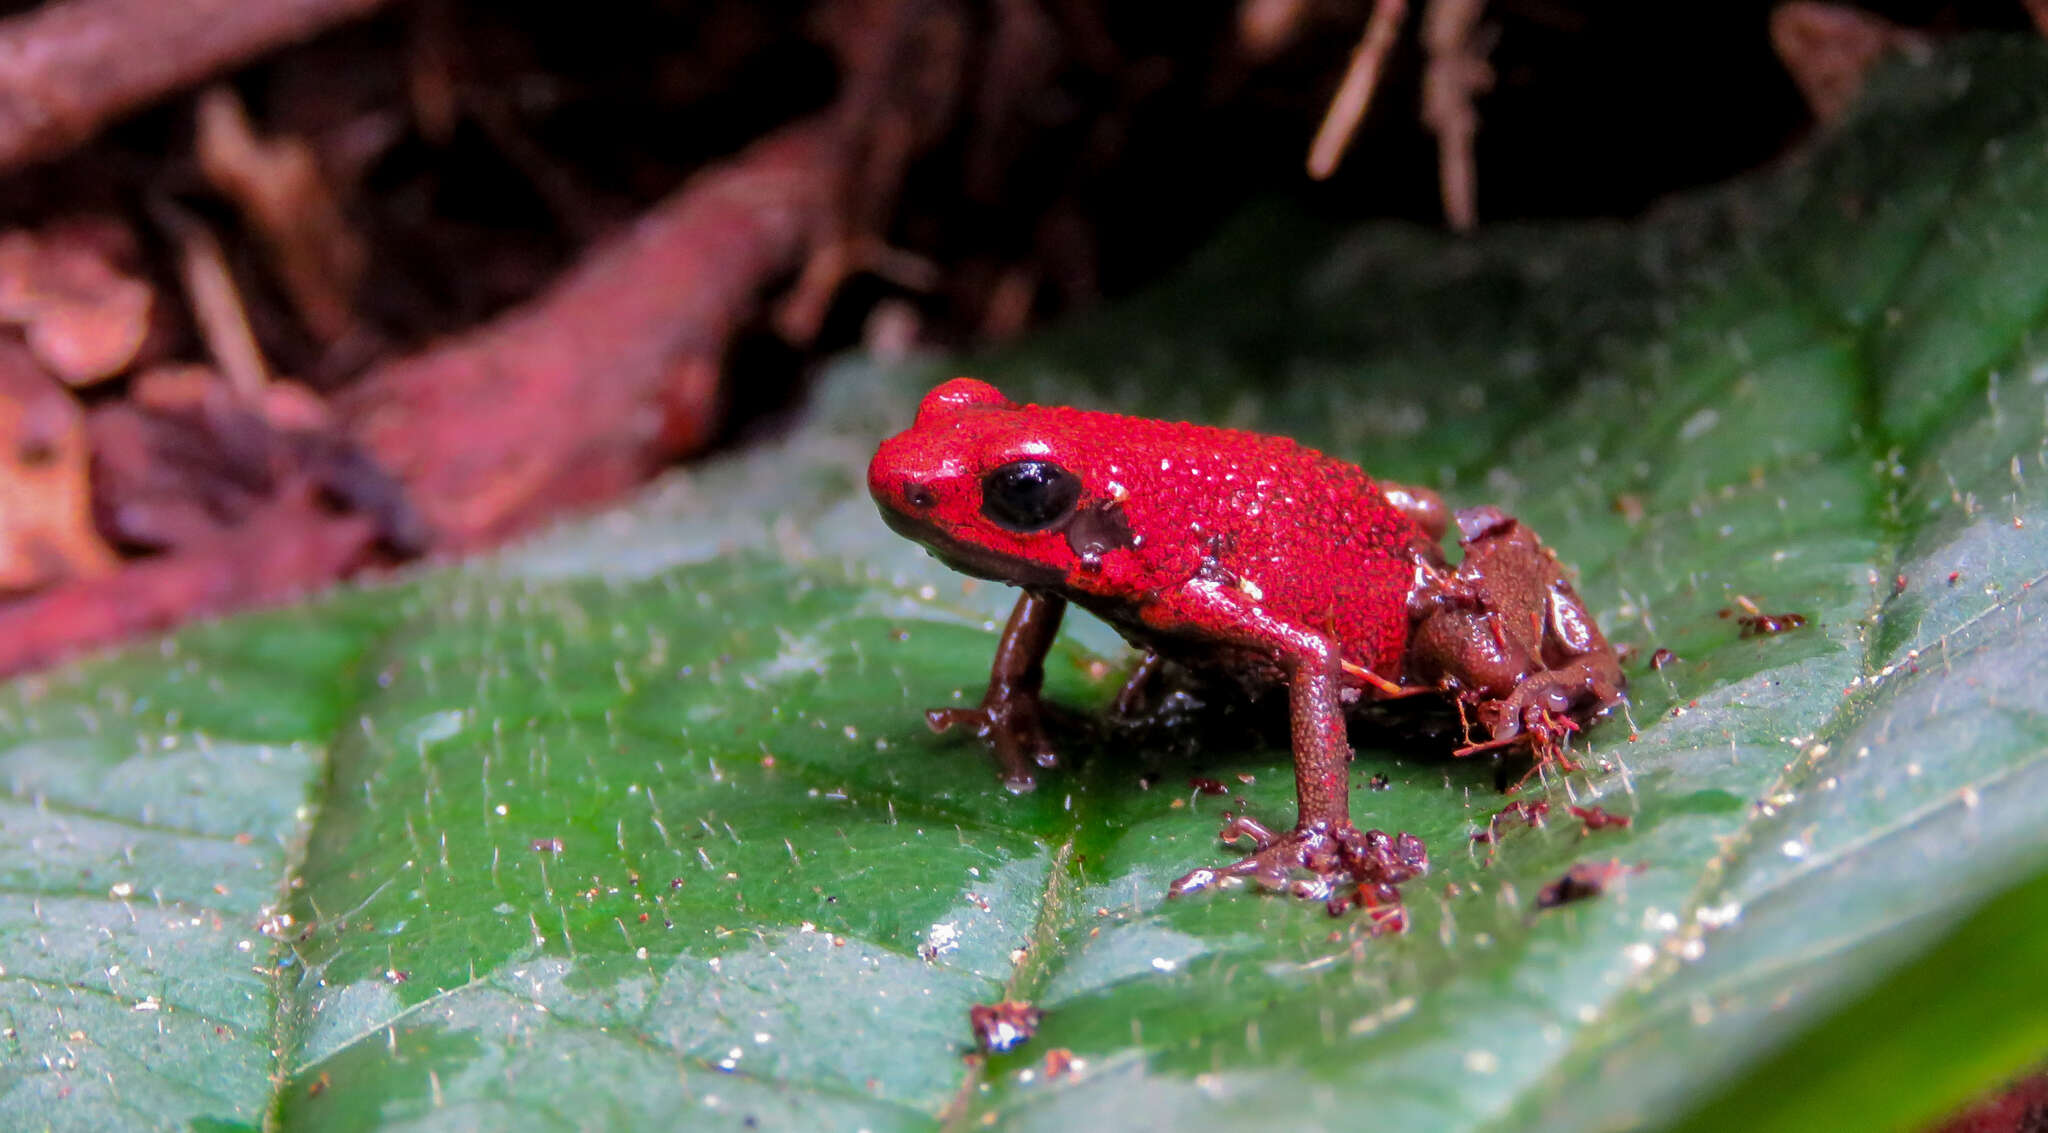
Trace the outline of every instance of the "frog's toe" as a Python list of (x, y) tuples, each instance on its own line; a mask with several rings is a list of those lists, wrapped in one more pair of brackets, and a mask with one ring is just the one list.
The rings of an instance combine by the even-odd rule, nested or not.
[(986, 743), (999, 762), (1003, 785), (1013, 793), (1028, 793), (1036, 788), (1036, 769), (1056, 767), (1060, 761), (1043, 725), (1042, 712), (1037, 708), (1010, 703), (969, 707), (943, 707), (926, 710), (926, 719), (933, 733), (943, 733), (962, 726)]
[(1251, 838), (1255, 851), (1230, 865), (1195, 869), (1171, 884), (1168, 896), (1182, 896), (1249, 878), (1270, 889), (1283, 890), (1299, 898), (1324, 902), (1334, 915), (1360, 904), (1372, 909), (1377, 931), (1399, 929), (1397, 885), (1427, 870), (1427, 855), (1420, 840), (1409, 834), (1389, 835), (1379, 830), (1361, 831), (1351, 824), (1305, 824), (1278, 835), (1249, 817), (1234, 817), (1221, 831), (1224, 841)]

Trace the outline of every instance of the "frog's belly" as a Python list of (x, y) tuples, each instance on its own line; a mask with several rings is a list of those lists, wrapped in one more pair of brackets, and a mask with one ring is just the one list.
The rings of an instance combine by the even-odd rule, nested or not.
[(1136, 648), (1153, 653), (1209, 682), (1238, 685), (1248, 697), (1256, 698), (1286, 684), (1286, 675), (1273, 653), (1217, 641), (1214, 637), (1195, 633), (1164, 632), (1143, 623), (1124, 605), (1105, 608), (1088, 607)]

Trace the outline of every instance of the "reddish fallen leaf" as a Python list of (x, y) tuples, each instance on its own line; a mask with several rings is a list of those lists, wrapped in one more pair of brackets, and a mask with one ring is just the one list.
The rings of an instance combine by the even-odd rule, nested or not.
[(1932, 1133), (2037, 1133), (2048, 1126), (2048, 1072), (2022, 1079), (1993, 1096), (1979, 1100), (1933, 1129)]
[(106, 241), (91, 220), (53, 226), (42, 232), (15, 230), (0, 235), (0, 321), (20, 326), (31, 352), (51, 374), (76, 387), (100, 381), (128, 369), (149, 335), (154, 292), (146, 283), (119, 270), (107, 254)]
[(0, 593), (38, 589), (66, 578), (91, 578), (114, 568), (115, 558), (94, 529), (88, 476), (90, 460), (81, 411), (69, 393), (42, 371), (26, 349), (10, 338), (0, 338)]
[(344, 576), (365, 561), (377, 537), (377, 523), (365, 515), (333, 514), (319, 505), (309, 487), (301, 485), (207, 546), (134, 562), (117, 573), (65, 582), (0, 607), (0, 677), (16, 673), (91, 647), (171, 626), (195, 616), (282, 602)]
[(88, 419), (95, 457), (93, 496), (102, 529), (128, 547), (154, 549), (202, 547), (246, 521), (291, 485), (305, 484), (376, 521), (380, 539), (401, 555), (418, 552), (424, 541), (396, 483), (332, 430), (325, 405), (311, 392), (290, 382), (267, 382), (255, 403), (244, 402), (220, 375), (202, 366), (154, 370), (135, 380), (130, 399), (98, 406)]
[(801, 265), (811, 238), (831, 211), (841, 154), (831, 122), (817, 118), (785, 128), (698, 176), (624, 232), (601, 245), (543, 295), (455, 341), (371, 371), (337, 403), (352, 435), (402, 481), (440, 546), (467, 548), (494, 542), (561, 509), (609, 501), (645, 480), (660, 464), (704, 445), (716, 425), (721, 360), (735, 329), (754, 312), (764, 285)]

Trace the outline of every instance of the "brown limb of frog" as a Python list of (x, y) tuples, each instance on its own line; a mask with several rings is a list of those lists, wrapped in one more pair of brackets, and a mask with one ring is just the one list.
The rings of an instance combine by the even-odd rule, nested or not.
[(932, 732), (943, 733), (961, 725), (989, 744), (1002, 766), (1004, 785), (1015, 793), (1035, 789), (1037, 769), (1057, 767), (1057, 754), (1045, 730), (1045, 707), (1042, 701), (1044, 662), (1068, 606), (1064, 597), (1027, 591), (1019, 597), (1000, 639), (982, 702), (971, 708), (932, 708), (925, 715)]

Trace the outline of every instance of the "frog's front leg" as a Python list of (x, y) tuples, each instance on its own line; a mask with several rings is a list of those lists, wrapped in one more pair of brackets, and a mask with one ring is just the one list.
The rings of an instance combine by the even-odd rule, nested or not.
[[(1385, 887), (1427, 868), (1421, 842), (1405, 834), (1394, 840), (1380, 831), (1361, 832), (1352, 824), (1349, 811), (1348, 765), (1351, 758), (1342, 699), (1343, 669), (1339, 645), (1326, 634), (1274, 618), (1238, 590), (1197, 581), (1175, 601), (1164, 602), (1146, 618), (1166, 629), (1175, 623), (1205, 626), (1230, 644), (1269, 654), (1286, 678), (1298, 807), (1297, 823), (1291, 831), (1276, 833), (1248, 818), (1232, 818), (1221, 833), (1225, 842), (1250, 837), (1254, 852), (1229, 866), (1193, 870), (1170, 885), (1170, 897), (1194, 893), (1230, 879), (1250, 877), (1270, 887), (1288, 887), (1298, 896), (1329, 900), (1334, 912), (1350, 902), (1337, 888), (1347, 881), (1385, 894)], [(1313, 874), (1313, 880), (1289, 883), (1298, 872)]]
[(998, 643), (987, 688), (979, 705), (971, 708), (936, 708), (926, 711), (928, 725), (940, 734), (962, 724), (988, 743), (1000, 762), (1006, 788), (1021, 793), (1035, 789), (1035, 769), (1056, 767), (1057, 758), (1044, 728), (1045, 709), (1041, 699), (1045, 659), (1058, 630), (1068, 603), (1063, 596), (1026, 591), (1019, 597)]

